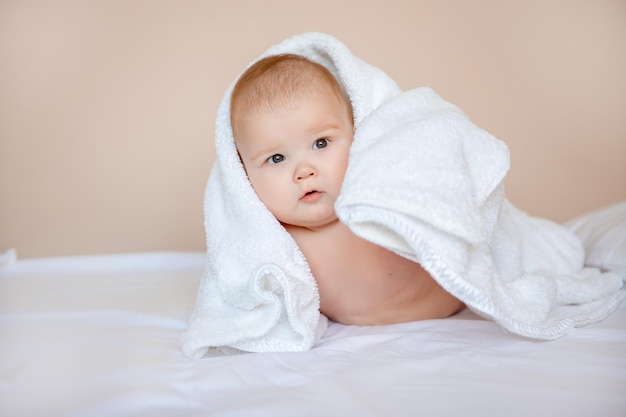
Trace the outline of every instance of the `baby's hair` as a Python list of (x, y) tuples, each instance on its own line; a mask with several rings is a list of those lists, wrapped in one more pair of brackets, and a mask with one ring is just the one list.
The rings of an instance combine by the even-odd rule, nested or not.
[(342, 100), (346, 102), (352, 118), (351, 107), (339, 83), (327, 68), (302, 56), (294, 54), (278, 54), (261, 59), (248, 68), (238, 80), (232, 91), (230, 107), (231, 125), (235, 129), (235, 118), (242, 110), (246, 112), (271, 109), (289, 104), (297, 97), (303, 94), (309, 94), (318, 89), (320, 85), (329, 87)]

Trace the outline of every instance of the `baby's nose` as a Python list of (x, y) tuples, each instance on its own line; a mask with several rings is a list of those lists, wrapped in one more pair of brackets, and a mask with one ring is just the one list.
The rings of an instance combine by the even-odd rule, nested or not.
[(297, 181), (301, 181), (313, 176), (315, 176), (317, 172), (314, 167), (309, 164), (300, 164), (296, 170), (294, 178)]

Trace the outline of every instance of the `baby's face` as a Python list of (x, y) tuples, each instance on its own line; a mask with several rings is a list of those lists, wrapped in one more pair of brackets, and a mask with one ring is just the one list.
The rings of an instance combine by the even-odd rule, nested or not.
[(309, 228), (318, 228), (333, 222), (337, 219), (334, 209), (334, 203), (340, 191), (347, 166), (350, 147), (352, 143), (354, 128), (345, 102), (332, 93), (322, 93), (296, 99), (292, 104), (274, 110), (260, 111), (247, 116), (238, 123), (236, 143), (249, 179), (259, 198), (280, 222), (284, 224)]

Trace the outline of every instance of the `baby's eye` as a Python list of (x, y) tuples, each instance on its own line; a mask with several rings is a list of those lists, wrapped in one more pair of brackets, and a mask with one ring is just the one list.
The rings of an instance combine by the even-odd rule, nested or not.
[(277, 164), (283, 161), (285, 158), (283, 155), (279, 154), (275, 154), (268, 158), (267, 162), (271, 164)]
[(313, 149), (320, 149), (324, 148), (328, 146), (328, 140), (325, 138), (320, 138), (315, 141), (313, 145)]

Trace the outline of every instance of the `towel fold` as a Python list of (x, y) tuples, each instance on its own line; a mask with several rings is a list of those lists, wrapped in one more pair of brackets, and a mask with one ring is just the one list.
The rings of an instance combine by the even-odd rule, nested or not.
[(505, 144), (473, 124), (459, 109), (443, 100), (431, 89), (419, 88), (396, 95), (377, 108), (359, 125), (351, 151), (350, 162), (336, 208), (340, 220), (359, 236), (419, 263), (449, 292), (466, 303), (469, 308), (499, 323), (509, 331), (532, 338), (549, 339), (560, 337), (573, 327), (603, 318), (615, 308), (623, 297), (622, 280), (617, 274), (583, 267), (585, 255), (581, 240), (569, 229), (547, 220), (529, 216), (515, 207), (506, 199), (502, 181), (509, 167), (509, 156)]
[[(403, 93), (387, 74), (354, 56), (341, 42), (326, 34), (308, 33), (288, 39), (269, 49), (257, 59), (280, 53), (298, 53), (327, 67), (345, 89), (353, 107), (356, 132), (344, 183), (335, 207), (339, 218), (359, 236), (421, 264), (449, 292), (466, 303), (468, 307), (514, 333), (534, 338), (549, 339), (560, 337), (573, 327), (606, 318), (624, 296), (621, 279), (616, 274), (583, 267), (584, 251), (576, 235), (558, 224), (529, 216), (514, 207), (505, 197), (503, 179), (510, 165), (507, 145), (473, 124), (458, 108), (446, 102), (430, 89), (420, 88)], [(246, 351), (298, 351), (310, 349), (324, 332), (328, 320), (320, 313), (317, 286), (306, 261), (293, 239), (254, 194), (234, 147), (229, 110), (233, 81), (220, 105), (216, 122), (216, 161), (206, 187), (204, 208), (207, 243), (207, 260), (190, 325), (183, 338), (183, 352), (196, 359), (212, 348), (234, 348)]]

